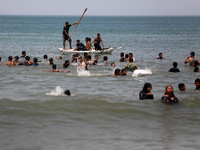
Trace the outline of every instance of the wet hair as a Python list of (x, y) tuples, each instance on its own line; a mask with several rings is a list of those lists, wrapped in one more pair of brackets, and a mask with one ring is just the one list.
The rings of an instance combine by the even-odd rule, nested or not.
[(122, 51), (120, 54), (121, 57), (124, 57), (124, 53)]
[(69, 24), (66, 20), (65, 24)]
[(45, 59), (49, 58), (48, 57), (46, 54), (42, 57)]
[(56, 69), (56, 64), (53, 64), (52, 67), (54, 69)]
[(125, 58), (128, 58), (128, 54), (127, 55), (126, 53)]
[(37, 63), (38, 61), (38, 59), (36, 57), (33, 59), (34, 63)]
[(161, 53), (160, 51), (159, 55), (163, 54)]
[(77, 42), (80, 42), (80, 40), (77, 40)]
[(115, 68), (115, 75), (119, 73), (120, 71), (121, 70), (117, 68), (116, 70)]
[(174, 68), (178, 66), (178, 63), (177, 62), (173, 62), (173, 64)]
[(49, 61), (53, 61), (53, 58), (50, 58)]
[(193, 52), (189, 53), (193, 56), (195, 56), (195, 52)]
[(129, 58), (129, 62), (133, 62), (133, 58)]
[(65, 90), (65, 92), (64, 93), (69, 96), (71, 95), (71, 94), (69, 90)]
[(100, 33), (98, 33), (96, 34), (100, 36)]
[(19, 57), (19, 56), (15, 56), (15, 57), (18, 61)]
[(152, 89), (152, 87), (151, 83), (145, 83), (143, 87), (143, 91), (147, 93), (149, 92), (147, 89), (150, 85)]
[(30, 60), (30, 58), (31, 57), (27, 56), (26, 55), (25, 60)]
[(65, 63), (69, 63), (71, 61), (67, 60), (66, 59)]
[(108, 59), (107, 55), (106, 57), (105, 55), (103, 58), (104, 61), (107, 61)]
[[(174, 88), (170, 85), (168, 85), (165, 90), (165, 94), (167, 94), (167, 92), (166, 92), (168, 87), (172, 87), (172, 89)], [(175, 96), (173, 91), (172, 93), (172, 97), (174, 97)]]
[(22, 51), (22, 55), (26, 54), (26, 51)]
[(91, 38), (88, 38), (88, 41), (91, 41)]
[(12, 56), (9, 56), (8, 58), (11, 62), (12, 60)]
[(181, 91), (181, 88), (185, 86), (185, 84), (184, 83), (180, 83), (179, 82), (178, 87)]

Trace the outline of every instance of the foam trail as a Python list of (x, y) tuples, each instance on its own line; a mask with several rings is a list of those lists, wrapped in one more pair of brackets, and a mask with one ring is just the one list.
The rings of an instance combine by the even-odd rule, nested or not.
[(90, 72), (86, 70), (84, 70), (82, 65), (79, 63), (78, 62), (77, 66), (76, 70), (77, 69), (78, 76), (91, 76)]
[(132, 75), (133, 76), (138, 77), (136, 76), (145, 75), (149, 75), (153, 73), (150, 69), (146, 69), (142, 70), (144, 69), (138, 69), (140, 70), (135, 70)]
[(50, 92), (52, 93), (46, 93), (46, 95), (57, 96), (63, 96), (64, 95), (64, 91), (63, 90), (60, 86), (56, 86), (56, 88), (52, 91)]

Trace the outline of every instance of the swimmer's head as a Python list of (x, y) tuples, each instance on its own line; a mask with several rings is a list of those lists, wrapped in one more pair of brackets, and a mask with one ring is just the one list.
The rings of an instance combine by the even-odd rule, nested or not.
[(126, 53), (125, 58), (128, 58), (129, 55), (127, 54)]
[(42, 57), (45, 59), (48, 59), (48, 56), (46, 54)]
[(127, 70), (126, 69), (122, 69), (121, 71), (121, 75), (127, 75)]
[(111, 65), (111, 67), (115, 68), (116, 66), (115, 62), (112, 62)]
[(122, 51), (120, 54), (121, 57), (124, 57), (124, 53)]
[(116, 68), (118, 69), (115, 69), (115, 76), (120, 75), (121, 75), (120, 69)]
[(22, 51), (22, 55), (26, 56), (24, 55), (26, 55), (26, 51)]
[(177, 62), (173, 62), (174, 69), (175, 68), (179, 65), (178, 64)]
[(190, 54), (192, 58), (193, 57), (195, 56), (195, 52), (191, 52)]
[(15, 61), (18, 61), (19, 57), (20, 56), (16, 56), (14, 57)]
[(71, 94), (69, 90), (65, 90), (65, 92), (64, 93), (69, 96), (71, 95)]
[(39, 60), (35, 57), (33, 60), (34, 63), (37, 63), (38, 61)]
[(62, 56), (60, 56), (59, 55), (58, 60), (61, 60), (62, 58)]
[(105, 55), (103, 58), (103, 61), (107, 61), (108, 59), (107, 55), (106, 57)]
[(145, 83), (143, 88), (143, 92), (144, 91), (147, 93), (151, 91), (152, 90), (152, 86), (151, 83)]
[(162, 58), (162, 53), (159, 53), (159, 57)]
[(53, 58), (50, 58), (49, 61), (50, 64), (53, 64)]
[(184, 83), (180, 83), (179, 82), (178, 87), (180, 91), (185, 91), (186, 88)]
[(29, 58), (31, 57), (27, 56), (24, 58), (29, 61), (31, 59)]
[(9, 56), (8, 59), (8, 61), (12, 61), (12, 56)]
[(132, 58), (133, 57), (133, 53), (129, 53), (129, 58)]

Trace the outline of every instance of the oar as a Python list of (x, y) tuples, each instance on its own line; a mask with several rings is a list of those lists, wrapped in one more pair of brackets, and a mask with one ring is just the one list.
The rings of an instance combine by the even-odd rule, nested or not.
[(66, 46), (70, 39), (78, 25), (84, 15), (87, 10), (87, 8), (86, 8), (78, 22), (75, 27), (70, 36), (70, 38), (69, 37), (65, 45)]

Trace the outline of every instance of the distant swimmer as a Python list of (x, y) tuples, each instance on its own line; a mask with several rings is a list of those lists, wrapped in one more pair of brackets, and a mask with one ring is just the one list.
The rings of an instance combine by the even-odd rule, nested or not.
[(21, 65), (30, 66), (34, 63), (31, 61), (30, 62), (30, 57), (28, 56), (26, 56), (25, 59), (25, 61), (19, 62), (18, 65)]
[(26, 56), (26, 51), (22, 51), (22, 56), (20, 56), (25, 58)]
[(67, 59), (63, 65), (63, 68), (68, 68), (70, 65), (70, 61), (68, 60)]
[(13, 57), (12, 59), (12, 56), (9, 56), (8, 59), (8, 63), (7, 61), (6, 65), (11, 66), (15, 66), (15, 62), (12, 61)]
[(70, 71), (65, 71), (57, 70), (56, 68), (56, 64), (53, 64), (52, 66), (52, 70), (43, 70), (41, 71), (48, 72), (64, 72), (62, 73), (72, 72), (69, 70)]
[(159, 57), (156, 58), (159, 59), (164, 59), (163, 56), (163, 54), (161, 53), (159, 53)]
[(177, 68), (178, 64), (177, 62), (173, 62), (173, 68), (170, 69), (169, 72), (179, 72), (181, 71)]
[(38, 58), (34, 57), (33, 60), (33, 64), (31, 65), (35, 66), (38, 66), (39, 65), (38, 62)]
[(132, 71), (132, 72), (137, 69), (139, 69), (139, 68), (134, 62), (133, 64), (133, 59), (131, 58), (129, 58), (129, 63), (126, 64), (124, 68), (125, 69), (128, 71)]
[(77, 68), (79, 70), (88, 70), (87, 67), (86, 63), (83, 61), (82, 56), (79, 56), (78, 59), (79, 63), (78, 61)]
[(95, 55), (95, 58), (92, 64), (93, 65), (97, 65), (98, 61), (98, 55)]
[(185, 91), (186, 88), (184, 83), (180, 83), (179, 82), (178, 87), (180, 91)]
[(126, 76), (127, 74), (127, 70), (125, 69), (121, 69), (121, 75)]
[(74, 54), (72, 56), (72, 61), (70, 62), (74, 63), (77, 63), (77, 56), (78, 55)]
[(16, 63), (20, 62), (17, 60), (19, 60), (19, 56), (15, 56), (14, 58), (14, 62)]
[(71, 95), (71, 92), (69, 90), (65, 90), (65, 92), (64, 93), (69, 96)]
[(154, 99), (153, 93), (151, 92), (152, 88), (152, 85), (149, 83), (145, 83), (143, 87), (143, 89), (140, 93), (139, 96), (140, 100), (149, 99)]
[(124, 58), (124, 53), (122, 51), (120, 54), (121, 59), (120, 57), (119, 63), (120, 62), (126, 62), (127, 61), (125, 57)]
[(189, 65), (192, 66), (194, 61), (197, 61), (198, 63), (199, 64), (200, 64), (198, 60), (199, 59), (195, 58), (195, 52), (191, 52), (190, 55), (190, 57), (189, 55), (185, 61), (185, 64), (189, 62)]
[(178, 99), (174, 94), (173, 87), (170, 85), (166, 87), (165, 93), (163, 97), (161, 98), (163, 102), (168, 103), (178, 103)]
[(102, 50), (101, 46), (100, 45), (101, 42), (103, 48), (104, 50), (104, 47), (103, 41), (100, 37), (100, 33), (98, 33), (97, 36), (93, 41), (95, 49), (96, 50)]
[(43, 57), (44, 60), (48, 60), (48, 55), (46, 53)]
[(197, 67), (198, 63), (199, 62), (195, 61), (193, 63), (194, 68), (194, 72), (200, 72), (199, 69), (198, 65)]
[(128, 61), (131, 57), (132, 58), (134, 62), (135, 61), (137, 60), (133, 57), (133, 53), (129, 53), (128, 56)]
[(69, 40), (70, 49), (72, 49), (71, 42), (71, 37), (68, 32), (69, 32), (69, 28), (72, 26), (78, 24), (76, 23), (70, 24), (67, 22), (65, 22), (65, 25), (63, 29), (63, 49), (65, 49), (65, 44), (66, 40), (70, 39)]
[(121, 73), (120, 69), (116, 68), (118, 69), (115, 69), (114, 73), (110, 75), (112, 76), (116, 76), (121, 75)]
[(50, 58), (49, 60), (49, 64), (47, 65), (53, 65), (54, 64), (53, 59), (54, 58)]
[(86, 50), (86, 46), (82, 43), (81, 44), (80, 40), (77, 40), (76, 49), (76, 50), (81, 51), (85, 51)]

